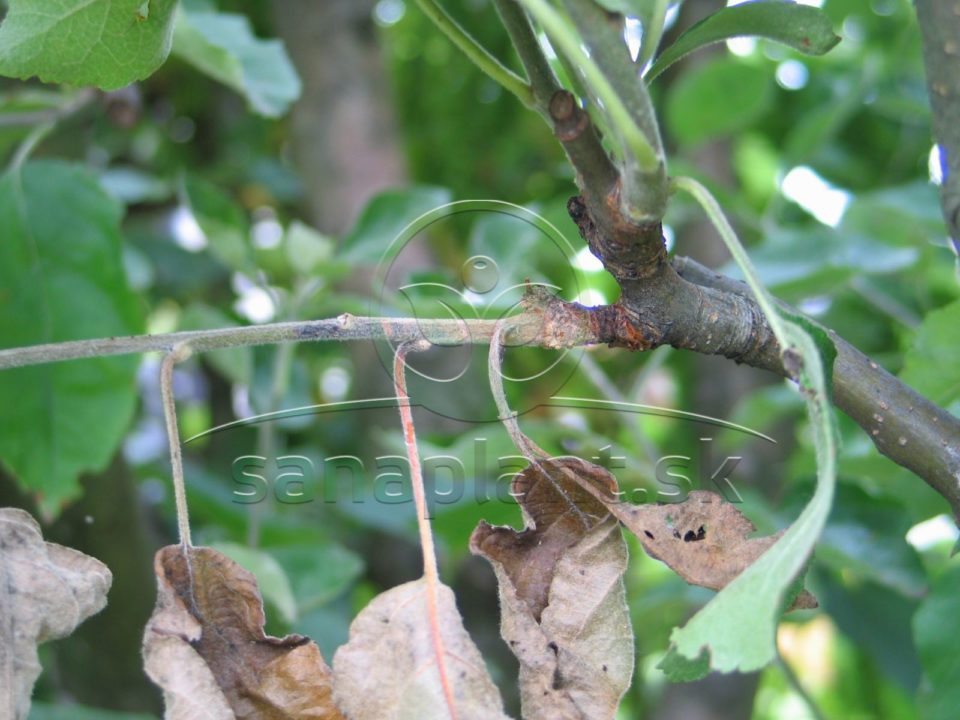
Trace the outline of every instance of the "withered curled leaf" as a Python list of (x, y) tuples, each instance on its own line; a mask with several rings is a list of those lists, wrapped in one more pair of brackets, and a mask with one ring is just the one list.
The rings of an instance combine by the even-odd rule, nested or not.
[(41, 671), (37, 655), (37, 644), (67, 636), (84, 620), (104, 608), (112, 579), (110, 571), (103, 563), (73, 549), (44, 541), (38, 524), (31, 515), (21, 509), (3, 508), (0, 512), (0, 679), (0, 717), (19, 720), (28, 716), (33, 685)]
[[(334, 658), (335, 697), (349, 720), (447, 720), (452, 717), (462, 720), (506, 720), (499, 693), (488, 673), (482, 657), (463, 626), (452, 591), (445, 585), (438, 585), (436, 614), (442, 647), (439, 661), (437, 646), (431, 633), (427, 581), (423, 578), (390, 589), (374, 598), (351, 623), (349, 641), (339, 649)], [(438, 662), (444, 663), (444, 674), (439, 672)]]
[[(555, 473), (589, 491), (593, 499), (604, 505), (609, 512), (634, 534), (649, 555), (663, 562), (690, 584), (720, 591), (775, 543), (782, 533), (754, 538), (755, 526), (736, 507), (714, 492), (701, 490), (690, 492), (685, 500), (679, 503), (634, 505), (623, 501), (617, 489), (616, 481), (608, 471), (601, 467), (576, 458), (567, 458), (563, 465), (554, 465)], [(792, 609), (816, 607), (816, 599), (808, 592), (803, 590), (795, 600)]]
[(265, 620), (262, 599), (253, 575), (212, 548), (176, 546), (161, 548), (155, 556), (155, 570), (158, 582), (158, 603), (144, 633), (145, 670), (164, 691), (167, 720), (203, 718), (219, 719), (282, 720), (321, 719), (338, 720), (343, 717), (332, 700), (331, 674), (316, 645), (304, 636), (292, 635), (282, 638), (267, 636), (263, 629)]
[[(627, 565), (627, 550), (618, 524), (598, 499), (561, 470), (569, 468), (584, 472), (576, 460), (567, 458), (533, 464), (513, 479), (513, 493), (519, 498), (527, 527), (520, 531), (481, 523), (471, 536), (471, 550), (489, 559), (498, 578), (501, 606), (501, 634), (520, 662), (520, 689), (525, 719), (571, 720), (612, 718), (631, 680), (634, 659), (633, 640), (622, 577)], [(617, 483), (602, 469), (582, 476), (603, 494), (614, 493)]]

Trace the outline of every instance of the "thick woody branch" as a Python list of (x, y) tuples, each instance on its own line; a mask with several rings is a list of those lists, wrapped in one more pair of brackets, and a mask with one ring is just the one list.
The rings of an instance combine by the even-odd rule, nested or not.
[[(920, 395), (833, 332), (829, 331), (837, 350), (833, 373), (834, 401), (835, 405), (861, 426), (881, 453), (923, 479), (949, 502), (956, 518), (960, 520), (960, 420)], [(750, 289), (743, 283), (718, 274), (687, 258), (674, 258), (673, 265), (681, 277), (702, 287), (740, 296), (752, 304)], [(777, 362), (757, 365), (786, 376), (777, 354)], [(782, 303), (791, 313), (798, 314), (796, 310)]]
[(939, 148), (942, 173), (941, 194), (942, 209), (948, 232), (954, 240), (955, 247), (960, 251), (960, 5), (954, 0), (917, 0), (915, 4), (922, 40), (927, 85), (933, 117), (933, 131)]

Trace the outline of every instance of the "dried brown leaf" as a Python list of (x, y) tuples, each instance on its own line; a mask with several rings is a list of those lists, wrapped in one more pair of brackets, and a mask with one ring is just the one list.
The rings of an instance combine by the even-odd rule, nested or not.
[(514, 477), (513, 492), (520, 500), (527, 526), (521, 531), (481, 523), (471, 538), (471, 550), (489, 559), (499, 580), (502, 635), (520, 661), (520, 685), (524, 716), (528, 720), (575, 720), (613, 717), (631, 679), (634, 659), (633, 640), (622, 577), (627, 565), (627, 550), (617, 522), (597, 499), (567, 473), (574, 472), (592, 484), (601, 497), (616, 491), (616, 483), (606, 471), (574, 459), (543, 460)]
[[(338, 650), (333, 660), (335, 696), (337, 703), (351, 720), (429, 720), (433, 718), (450, 720), (451, 716), (437, 663), (437, 654), (430, 632), (426, 580), (421, 579), (392, 588), (373, 599), (351, 624), (348, 643)], [(464, 628), (451, 589), (441, 584), (437, 589), (437, 613), (442, 634), (443, 658), (456, 713), (456, 720), (506, 720), (499, 694), (488, 673), (482, 657)]]
[(179, 545), (162, 548), (155, 556), (155, 570), (158, 581), (158, 603), (146, 629), (144, 640), (145, 667), (149, 676), (164, 690), (167, 720), (221, 719), (280, 720), (321, 719), (338, 720), (343, 717), (333, 702), (330, 671), (315, 645), (305, 636), (291, 635), (281, 639), (265, 635), (263, 628), (265, 619), (262, 600), (253, 575), (212, 548), (185, 548)]
[(67, 636), (83, 621), (103, 608), (112, 579), (109, 569), (100, 561), (72, 549), (44, 541), (38, 523), (27, 513), (19, 509), (3, 508), (0, 512), (0, 679), (0, 717), (19, 720), (28, 716), (33, 685), (41, 670), (37, 655), (37, 644)]
[(664, 562), (687, 582), (716, 590), (723, 588), (751, 564), (776, 541), (778, 535), (750, 538), (756, 527), (735, 507), (710, 491), (691, 491), (684, 502), (675, 504), (624, 507), (623, 522), (640, 540), (649, 555)]
[[(616, 480), (604, 468), (573, 458), (557, 469), (567, 483), (578, 477), (582, 487), (593, 488), (590, 495), (602, 504), (636, 536), (647, 553), (666, 564), (688, 583), (716, 590), (721, 590), (773, 545), (782, 533), (754, 538), (755, 526), (735, 506), (711, 491), (691, 491), (683, 502), (663, 505), (634, 505), (621, 501), (616, 493)], [(804, 589), (795, 600), (792, 609), (817, 607), (817, 601)], [(604, 492), (612, 487), (614, 492)]]

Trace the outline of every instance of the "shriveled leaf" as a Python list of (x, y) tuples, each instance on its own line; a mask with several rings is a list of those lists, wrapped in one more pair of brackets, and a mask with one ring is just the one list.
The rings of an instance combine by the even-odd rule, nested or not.
[(265, 600), (280, 613), (282, 620), (289, 625), (297, 619), (297, 607), (290, 580), (285, 571), (274, 557), (266, 551), (231, 542), (211, 543), (211, 547), (251, 572), (254, 576)]
[(931, 594), (925, 599), (914, 617), (913, 630), (915, 641), (925, 672), (925, 683), (920, 692), (920, 705), (927, 720), (946, 720), (954, 718), (960, 705), (960, 655), (957, 651), (956, 642), (957, 635), (960, 631), (960, 564), (954, 559), (949, 567), (933, 585)]
[[(734, 506), (712, 491), (692, 491), (684, 502), (676, 504), (623, 507), (621, 520), (638, 538), (648, 554), (666, 564), (688, 583), (716, 590), (726, 587), (774, 544), (781, 534), (752, 538), (756, 527)], [(816, 602), (805, 590), (798, 599), (796, 607), (816, 607)]]
[(155, 569), (158, 581), (158, 603), (146, 629), (144, 640), (145, 669), (152, 680), (164, 690), (167, 720), (203, 718), (338, 719), (343, 717), (332, 701), (331, 674), (314, 643), (302, 636), (273, 637), (265, 635), (263, 603), (253, 575), (214, 549), (168, 546), (156, 552)]
[(752, 36), (766, 38), (789, 46), (807, 55), (822, 55), (834, 47), (841, 39), (833, 31), (832, 24), (824, 12), (818, 8), (779, 0), (763, 1), (749, 2), (721, 9), (692, 26), (659, 55), (647, 76), (648, 80), (653, 80), (668, 67), (690, 53), (707, 45), (737, 37)]
[[(593, 495), (559, 469), (581, 461), (565, 458), (532, 465), (514, 478), (512, 490), (521, 503), (527, 527), (520, 531), (481, 523), (471, 536), (471, 551), (490, 560), (498, 579), (501, 608), (501, 634), (520, 662), (520, 686), (524, 717), (530, 720), (541, 718), (612, 718), (631, 680), (634, 660), (633, 639), (623, 581), (628, 555), (618, 523)], [(590, 478), (600, 484), (599, 492), (613, 493), (617, 485), (608, 473)]]
[[(95, 178), (82, 169), (62, 162), (32, 162), (1, 177), (0, 187), (0, 345), (10, 347), (138, 333), (142, 328), (142, 310), (138, 297), (130, 291), (122, 263), (120, 225), (123, 207), (105, 193)], [(102, 470), (114, 455), (133, 415), (137, 398), (135, 379), (138, 358), (130, 356), (95, 358), (7, 370), (0, 373), (0, 397), (9, 410), (0, 414), (0, 457), (13, 474), (39, 501), (43, 511), (51, 515), (81, 491), (76, 479), (81, 472)]]
[(31, 515), (20, 509), (3, 508), (0, 514), (0, 642), (0, 717), (16, 720), (23, 720), (28, 716), (33, 685), (41, 671), (37, 655), (37, 644), (69, 635), (84, 620), (104, 608), (112, 578), (110, 570), (98, 560), (66, 547), (44, 541), (38, 524)]
[(429, 621), (427, 580), (419, 579), (393, 588), (377, 596), (352, 622), (348, 642), (337, 651), (333, 661), (336, 702), (351, 720), (438, 720), (451, 718), (446, 695), (452, 696), (458, 720), (482, 720), (504, 718), (500, 696), (487, 671), (482, 657), (464, 628), (451, 590), (443, 584), (437, 588), (437, 615), (443, 649), (444, 672), (449, 683), (445, 693)]
[(92, 85), (108, 90), (116, 89), (149, 76), (163, 63), (170, 51), (176, 0), (15, 0), (11, 0), (7, 14), (0, 29), (0, 74), (26, 79), (37, 75), (43, 82), (76, 85)]
[(285, 113), (301, 93), (301, 82), (280, 40), (261, 40), (254, 35), (248, 18), (242, 15), (202, 10), (182, 9), (177, 15), (173, 46), (173, 53), (209, 76), (235, 90), (246, 98), (252, 110), (267, 117), (277, 117)]
[[(633, 533), (650, 556), (663, 562), (688, 583), (716, 590), (724, 588), (775, 543), (780, 534), (752, 539), (755, 527), (736, 507), (712, 491), (692, 491), (683, 503), (632, 505), (620, 499), (615, 479), (605, 468), (576, 458), (564, 458), (560, 461), (542, 465), (551, 473), (555, 485), (565, 488), (570, 485), (579, 488), (579, 493), (587, 494), (580, 483), (588, 483), (595, 488), (586, 506), (594, 513), (605, 511), (613, 515)], [(815, 607), (815, 600), (805, 591), (798, 597), (796, 607)], [(564, 489), (570, 500), (583, 503), (576, 491)]]

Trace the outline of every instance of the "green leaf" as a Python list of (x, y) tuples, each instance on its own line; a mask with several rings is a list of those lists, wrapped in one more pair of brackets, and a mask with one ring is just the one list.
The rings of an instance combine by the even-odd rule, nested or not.
[[(837, 292), (845, 280), (857, 274), (880, 274), (896, 272), (912, 266), (919, 259), (919, 251), (914, 247), (894, 246), (854, 231), (843, 233), (825, 226), (815, 226), (801, 230), (786, 229), (770, 232), (760, 245), (751, 248), (750, 255), (764, 284), (782, 297), (808, 297), (820, 293), (831, 294)], [(734, 276), (738, 275), (736, 268), (730, 267)]]
[[(877, 584), (844, 570), (830, 572), (820, 569), (813, 579), (822, 611), (826, 613), (841, 632), (875, 663), (877, 668), (911, 694), (916, 692), (921, 674), (921, 665), (910, 630), (910, 623), (919, 605), (917, 598), (905, 596), (887, 586)], [(822, 550), (818, 544), (817, 553), (817, 565)]]
[(337, 544), (329, 543), (313, 543), (309, 545), (295, 545), (270, 548), (271, 553), (284, 569), (290, 578), (299, 616), (303, 616), (324, 605), (345, 591), (358, 579), (364, 568), (363, 558)]
[(684, 74), (672, 88), (667, 98), (665, 113), (667, 128), (678, 142), (685, 145), (695, 145), (711, 138), (730, 133), (748, 126), (771, 106), (773, 99), (773, 86), (771, 77), (764, 69), (745, 64), (733, 58), (720, 57)]
[(935, 403), (945, 407), (960, 398), (960, 345), (957, 341), (957, 331), (960, 326), (960, 299), (926, 315), (907, 351), (904, 362), (904, 368), (900, 375), (904, 382)]
[[(249, 385), (253, 376), (253, 356), (251, 347), (235, 347), (205, 352), (202, 357), (227, 379), (239, 385)], [(179, 329), (184, 331), (193, 330), (205, 330), (238, 326), (235, 322), (219, 309), (202, 303), (196, 303), (187, 307), (180, 317)]]
[(444, 188), (425, 186), (417, 186), (406, 189), (385, 191), (375, 196), (364, 209), (354, 229), (343, 239), (340, 259), (357, 262), (377, 263), (392, 249), (391, 245), (408, 225), (422, 215), (450, 202), (450, 192)]
[(152, 714), (121, 712), (106, 709), (89, 707), (73, 704), (55, 704), (39, 702), (32, 702), (28, 720), (156, 720)]
[(250, 237), (248, 220), (243, 209), (225, 192), (211, 183), (193, 174), (189, 174), (184, 177), (182, 188), (184, 199), (192, 211), (209, 244), (210, 251), (214, 255), (230, 269), (250, 273), (254, 271), (253, 252)]
[(285, 248), (289, 264), (299, 275), (311, 275), (317, 273), (323, 274), (323, 267), (331, 262), (334, 251), (334, 243), (330, 238), (298, 220), (294, 220), (287, 229), (285, 235)]
[(297, 607), (290, 581), (285, 571), (273, 556), (268, 552), (229, 542), (217, 542), (210, 545), (252, 573), (255, 577), (260, 590), (265, 600), (273, 605), (280, 613), (284, 622), (289, 624), (297, 618)]
[(660, 54), (646, 76), (649, 83), (668, 67), (690, 53), (707, 45), (737, 37), (754, 36), (769, 39), (789, 46), (807, 55), (822, 55), (834, 47), (841, 39), (834, 33), (830, 20), (819, 8), (775, 0), (750, 2), (722, 9), (695, 24)]
[(957, 709), (960, 705), (960, 654), (957, 650), (956, 639), (960, 634), (960, 563), (955, 558), (948, 568), (934, 584), (930, 594), (921, 605), (914, 617), (913, 624), (914, 638), (925, 673), (925, 682), (921, 689), (919, 702), (924, 720), (953, 720), (957, 715)]
[(609, 11), (619, 13), (625, 16), (637, 17), (642, 19), (648, 17), (654, 4), (654, 0), (597, 0), (597, 4)]
[[(108, 196), (94, 177), (69, 164), (47, 161), (31, 163), (0, 178), (0, 225), (3, 235), (0, 244), (0, 339), (8, 347), (139, 333), (142, 329), (141, 303), (128, 287), (122, 264), (120, 229), (122, 206)], [(138, 362), (134, 356), (89, 359), (0, 371), (0, 397), (8, 411), (0, 414), (0, 456), (9, 470), (38, 498), (45, 514), (53, 515), (63, 503), (81, 493), (76, 477), (82, 472), (103, 470), (113, 456), (132, 417), (136, 401), (134, 378)]]
[(280, 40), (261, 40), (254, 35), (248, 18), (243, 15), (185, 9), (178, 13), (174, 36), (173, 53), (205, 74), (235, 90), (246, 98), (252, 110), (267, 117), (277, 117), (283, 115), (300, 95), (301, 82)]
[(106, 90), (116, 89), (150, 76), (165, 60), (171, 48), (174, 13), (178, 0), (150, 0), (148, 17), (143, 17), (143, 0), (10, 0), (10, 8), (0, 28), (0, 74), (25, 79), (36, 76), (45, 82), (96, 86)]
[(906, 540), (905, 536), (911, 525), (902, 505), (889, 498), (869, 494), (858, 487), (844, 484), (839, 487), (835, 504), (817, 547), (816, 562), (830, 567), (839, 577), (865, 579), (890, 588), (907, 597), (919, 597), (925, 592), (927, 581), (920, 559), (916, 551)]

